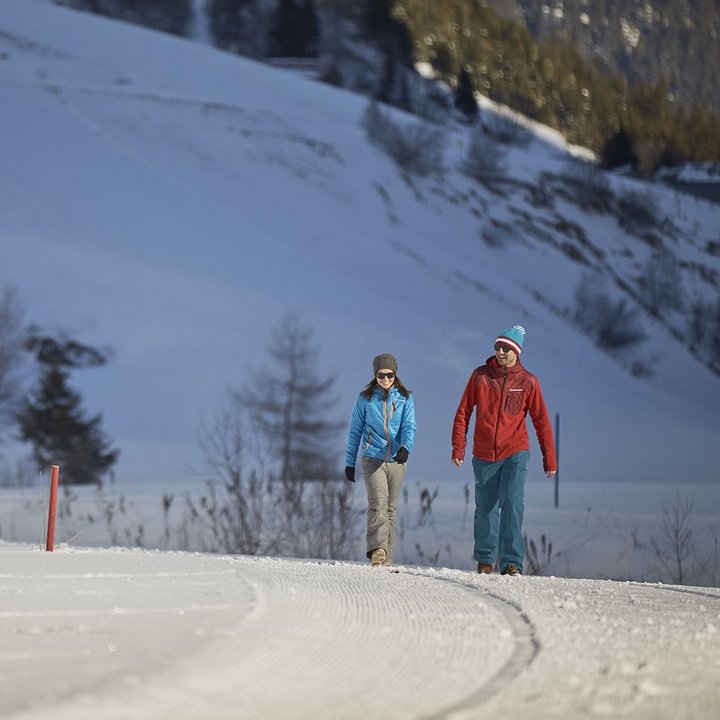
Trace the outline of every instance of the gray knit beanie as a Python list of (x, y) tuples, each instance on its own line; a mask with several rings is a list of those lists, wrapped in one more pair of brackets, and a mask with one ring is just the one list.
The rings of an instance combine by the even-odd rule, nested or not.
[(380, 370), (385, 368), (391, 370), (396, 373), (397, 371), (397, 360), (392, 354), (380, 354), (373, 359), (373, 371), (375, 374)]

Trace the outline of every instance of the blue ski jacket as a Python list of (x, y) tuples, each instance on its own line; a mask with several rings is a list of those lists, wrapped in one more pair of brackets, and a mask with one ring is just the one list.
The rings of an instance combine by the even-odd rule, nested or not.
[(404, 446), (409, 452), (413, 447), (416, 430), (415, 408), (412, 393), (406, 398), (393, 385), (387, 394), (378, 385), (369, 400), (361, 393), (356, 400), (352, 413), (348, 436), (346, 456), (346, 466), (355, 467), (359, 447), (363, 456), (382, 460), (388, 462), (392, 460), (400, 447)]

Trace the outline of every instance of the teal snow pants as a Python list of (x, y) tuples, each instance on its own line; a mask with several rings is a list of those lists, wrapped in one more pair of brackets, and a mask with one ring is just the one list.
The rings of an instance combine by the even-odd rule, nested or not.
[(524, 510), (524, 490), (530, 453), (526, 449), (494, 463), (473, 457), (472, 462), (475, 480), (474, 551), (475, 561), (491, 564), (499, 557), (499, 571), (504, 571), (508, 565), (515, 565), (522, 570), (524, 559), (524, 540), (522, 530)]

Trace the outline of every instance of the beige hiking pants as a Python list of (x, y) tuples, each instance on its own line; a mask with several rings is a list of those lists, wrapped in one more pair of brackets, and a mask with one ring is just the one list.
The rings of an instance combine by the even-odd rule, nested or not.
[(398, 500), (402, 484), (406, 471), (406, 464), (401, 464), (394, 462), (387, 462), (365, 457), (361, 457), (361, 467), (368, 497), (367, 528), (367, 557), (369, 558), (373, 550), (380, 548), (385, 549), (387, 555), (386, 564), (391, 562), (394, 543)]

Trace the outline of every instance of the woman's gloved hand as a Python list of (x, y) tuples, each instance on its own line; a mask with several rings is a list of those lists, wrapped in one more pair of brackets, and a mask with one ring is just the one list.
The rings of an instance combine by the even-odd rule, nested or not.
[(409, 455), (409, 451), (402, 445), (397, 452), (395, 456), (395, 461), (400, 464), (404, 464), (408, 459)]

